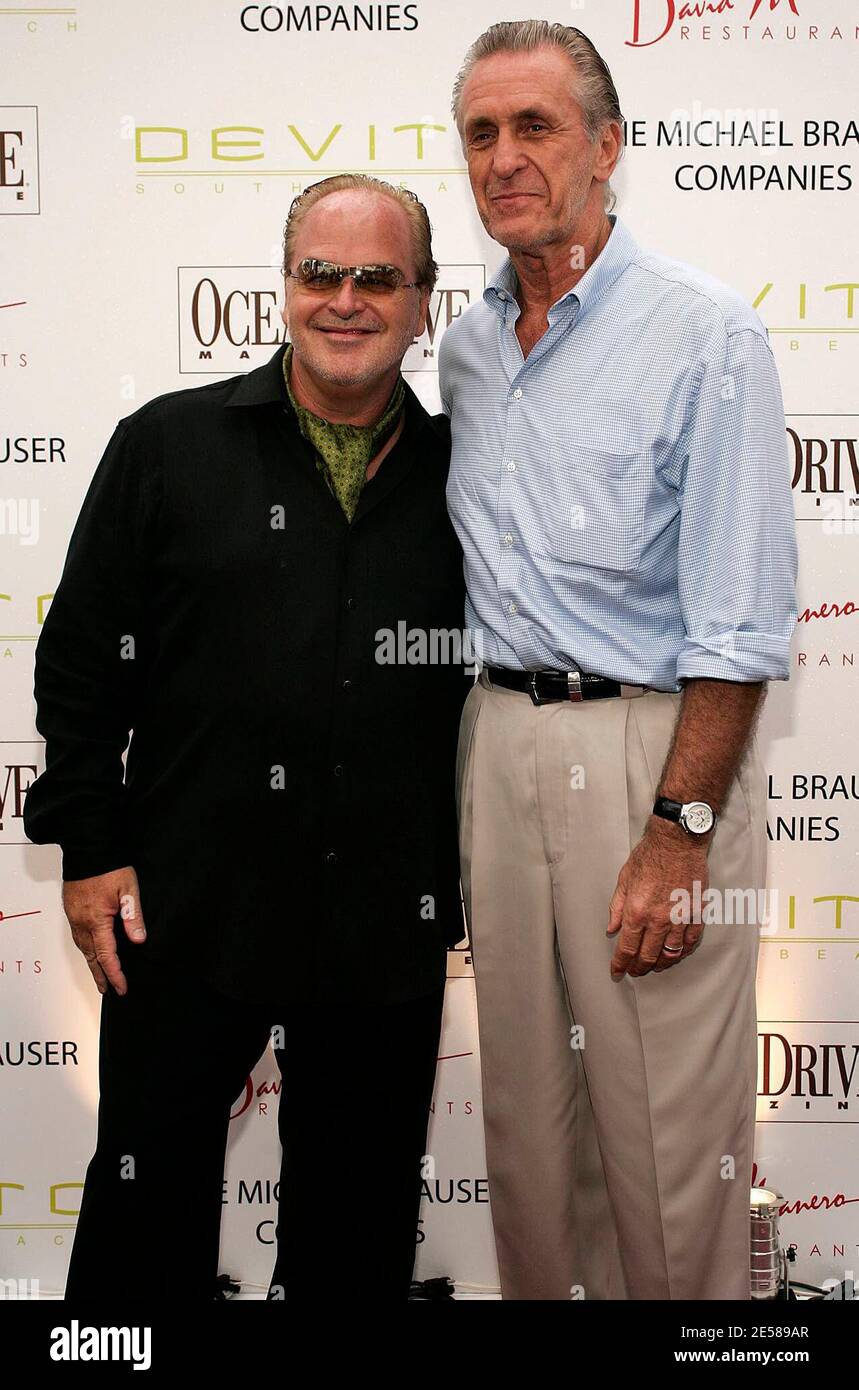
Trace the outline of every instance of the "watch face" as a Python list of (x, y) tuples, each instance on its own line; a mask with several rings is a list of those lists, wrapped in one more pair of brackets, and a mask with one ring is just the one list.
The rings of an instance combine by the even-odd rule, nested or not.
[(694, 833), (701, 834), (707, 833), (712, 827), (714, 823), (714, 815), (710, 806), (702, 802), (697, 803), (690, 803), (683, 808), (682, 819), (687, 829)]

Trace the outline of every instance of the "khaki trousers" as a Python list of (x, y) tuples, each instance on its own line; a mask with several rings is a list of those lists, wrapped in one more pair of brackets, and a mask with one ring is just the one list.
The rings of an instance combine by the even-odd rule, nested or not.
[[(756, 971), (759, 925), (706, 924), (698, 950), (665, 972), (612, 982), (608, 967), (618, 938), (606, 936), (609, 903), (620, 869), (646, 827), (679, 708), (680, 693), (648, 691), (635, 697), (535, 706), (527, 694), (491, 685), (485, 670), (467, 697), (460, 730), (457, 775), (463, 886), (476, 978), (488, 1177), (502, 1294), (507, 1299), (749, 1300), (749, 1209), (756, 1094)], [(709, 853), (709, 885), (723, 890), (765, 887), (765, 776), (752, 738), (721, 815)], [(584, 1032), (584, 1046), (574, 1046), (573, 1027)]]

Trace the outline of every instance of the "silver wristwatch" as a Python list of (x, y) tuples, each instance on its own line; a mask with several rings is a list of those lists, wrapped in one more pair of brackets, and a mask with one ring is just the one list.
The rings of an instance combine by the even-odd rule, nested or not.
[(710, 832), (715, 825), (717, 817), (712, 807), (706, 801), (696, 801), (681, 803), (665, 797), (657, 797), (653, 809), (654, 814), (679, 824), (689, 834), (701, 836)]

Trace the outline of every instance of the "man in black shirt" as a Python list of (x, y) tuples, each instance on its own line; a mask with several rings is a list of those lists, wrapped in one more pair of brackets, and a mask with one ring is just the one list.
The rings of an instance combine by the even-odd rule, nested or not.
[(450, 434), (444, 416), (430, 417), (401, 376), (402, 355), (423, 327), (436, 274), (426, 212), (414, 196), (359, 176), (342, 175), (315, 185), (293, 202), (284, 236), (285, 306), (291, 344), (248, 375), (161, 396), (119, 422), (90, 485), (36, 652), (37, 727), (46, 740), (46, 770), (28, 790), (24, 824), (31, 840), (62, 845), (65, 912), (102, 995), (98, 1145), (87, 1172), (65, 1297), (158, 1297), (172, 1252), (185, 1297), (213, 1297), (229, 1110), (270, 1039), (282, 1074), (278, 1251), (269, 1297), (294, 1299), (318, 1294), (320, 1280), (353, 1271), (357, 1296), (405, 1299), (413, 1267), (423, 1154), (439, 1036), (447, 947), (462, 937), (453, 768), (466, 683), (461, 660), (391, 662), (391, 633), (463, 633), (462, 557), (444, 505)]

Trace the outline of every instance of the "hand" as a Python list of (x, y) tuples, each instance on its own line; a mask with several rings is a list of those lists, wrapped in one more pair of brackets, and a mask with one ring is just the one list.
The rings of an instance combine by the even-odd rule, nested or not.
[(63, 885), (63, 908), (70, 924), (74, 942), (85, 958), (100, 993), (105, 994), (109, 982), (120, 996), (126, 994), (128, 987), (117, 953), (113, 921), (116, 915), (121, 914), (126, 934), (132, 942), (141, 943), (146, 935), (141, 909), (138, 880), (134, 867), (128, 866), (104, 874), (83, 879), (66, 881)]
[[(697, 947), (704, 930), (702, 923), (674, 924), (670, 916), (676, 901), (670, 897), (674, 889), (685, 888), (691, 894), (694, 880), (699, 880), (703, 894), (708, 884), (707, 843), (686, 833), (682, 828), (652, 816), (644, 836), (635, 847), (620, 872), (615, 890), (610, 901), (608, 935), (621, 931), (611, 963), (611, 977), (618, 981), (625, 974), (638, 978), (652, 971), (657, 973), (676, 965)], [(683, 947), (679, 953), (665, 953), (665, 945)]]

